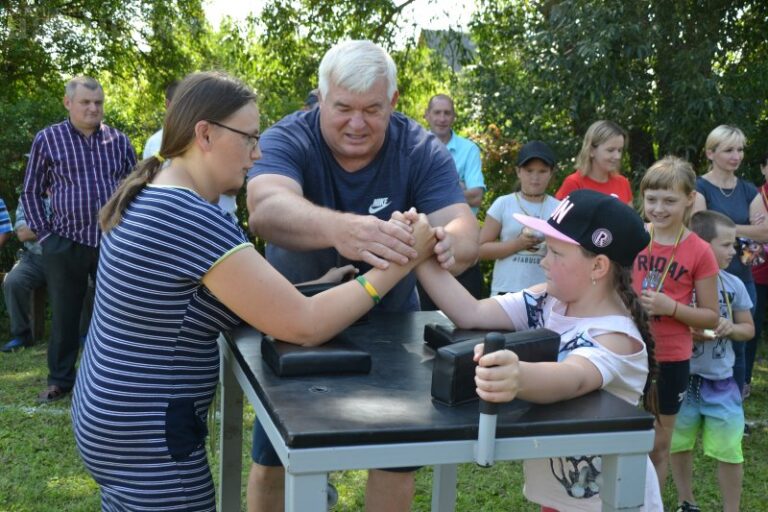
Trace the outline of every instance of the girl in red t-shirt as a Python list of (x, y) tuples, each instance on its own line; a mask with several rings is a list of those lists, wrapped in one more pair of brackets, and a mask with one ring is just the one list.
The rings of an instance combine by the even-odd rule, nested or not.
[(560, 201), (575, 189), (589, 189), (619, 198), (623, 202), (631, 206), (633, 197), (629, 180), (620, 174), (621, 159), (628, 140), (626, 131), (615, 123), (605, 120), (601, 120), (592, 124), (586, 132), (581, 150), (576, 158), (576, 171), (566, 177), (555, 196)]
[(676, 417), (687, 389), (693, 342), (690, 328), (711, 329), (716, 327), (719, 317), (719, 306), (717, 294), (717, 278), (719, 267), (708, 243), (686, 228), (696, 195), (695, 183), (696, 175), (689, 163), (676, 157), (667, 157), (650, 166), (641, 182), (640, 193), (643, 199), (643, 213), (650, 222), (647, 226), (651, 239), (649, 245), (637, 255), (633, 267), (633, 287), (640, 296), (640, 302), (652, 318), (651, 328), (656, 344), (659, 367), (659, 415), (655, 426), (656, 434), (651, 459), (655, 465), (661, 489), (666, 481), (670, 443)]

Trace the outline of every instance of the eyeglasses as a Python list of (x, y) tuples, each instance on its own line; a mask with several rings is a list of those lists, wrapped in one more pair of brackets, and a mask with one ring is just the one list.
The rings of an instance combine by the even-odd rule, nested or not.
[(260, 134), (250, 134), (246, 132), (239, 130), (218, 122), (211, 120), (205, 120), (209, 123), (218, 126), (235, 133), (239, 134), (247, 138), (247, 144), (250, 150), (253, 150), (258, 144), (260, 138)]

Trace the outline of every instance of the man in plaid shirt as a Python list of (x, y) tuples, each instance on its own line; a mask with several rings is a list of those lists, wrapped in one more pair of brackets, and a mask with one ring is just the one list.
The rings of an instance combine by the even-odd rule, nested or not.
[[(39, 402), (51, 402), (65, 397), (74, 386), (76, 361), (79, 348), (79, 319), (90, 276), (95, 280), (100, 236), (98, 213), (122, 180), (135, 167), (136, 155), (125, 135), (103, 123), (104, 92), (98, 81), (88, 77), (75, 77), (65, 87), (64, 105), (70, 114), (67, 120), (47, 127), (38, 133), (33, 142), (27, 167), (22, 197), (28, 224), (35, 233), (42, 247), (42, 256), (52, 313), (51, 330), (48, 352), (48, 387), (38, 396)], [(46, 211), (43, 199), (46, 195), (50, 201), (50, 217)]]

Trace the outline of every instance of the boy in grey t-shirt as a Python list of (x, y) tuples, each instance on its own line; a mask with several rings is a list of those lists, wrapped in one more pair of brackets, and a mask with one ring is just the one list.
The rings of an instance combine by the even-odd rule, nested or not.
[(734, 352), (732, 342), (746, 342), (754, 336), (754, 326), (750, 310), (752, 303), (745, 286), (739, 278), (725, 271), (735, 253), (736, 227), (731, 219), (715, 211), (700, 211), (691, 218), (691, 230), (710, 244), (720, 268), (718, 282), (720, 317), (717, 328), (713, 331), (694, 331), (695, 344), (690, 364), (690, 374), (687, 396), (677, 417), (671, 444), (671, 466), (680, 504), (678, 512), (696, 512), (700, 510), (695, 504), (692, 489), (693, 450), (698, 432), (702, 431), (702, 442), (704, 453), (718, 461), (718, 471), (724, 511), (739, 511), (743, 471), (742, 441), (744, 430), (744, 417), (741, 394), (733, 376)]

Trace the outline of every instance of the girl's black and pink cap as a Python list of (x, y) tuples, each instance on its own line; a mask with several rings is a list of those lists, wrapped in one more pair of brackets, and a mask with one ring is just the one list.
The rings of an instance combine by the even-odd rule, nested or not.
[(545, 235), (569, 243), (576, 244), (595, 254), (603, 254), (622, 266), (631, 266), (637, 254), (648, 245), (650, 238), (640, 217), (636, 211), (615, 197), (591, 190), (582, 189), (573, 192), (565, 197), (547, 221), (515, 212), (514, 217), (523, 225), (539, 231)]

